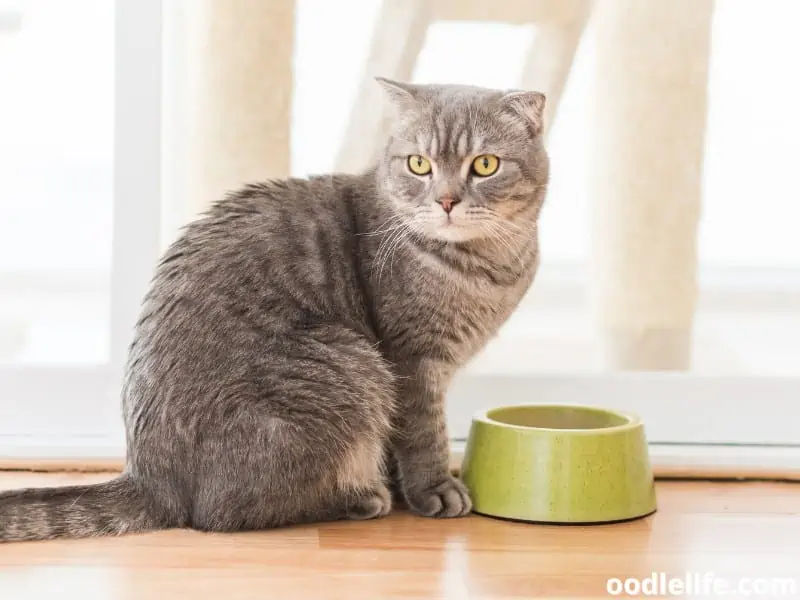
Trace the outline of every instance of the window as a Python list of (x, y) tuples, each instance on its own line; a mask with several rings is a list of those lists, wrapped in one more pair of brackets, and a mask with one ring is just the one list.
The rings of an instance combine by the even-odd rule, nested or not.
[(156, 4), (120, 3), (119, 12), (107, 0), (34, 0), (18, 3), (14, 28), (0, 33), (0, 79), (4, 91), (0, 98), (0, 276), (0, 455), (9, 456), (119, 453), (122, 438), (118, 392), (122, 360), (132, 322), (155, 259), (159, 199), (160, 89), (160, 17)]

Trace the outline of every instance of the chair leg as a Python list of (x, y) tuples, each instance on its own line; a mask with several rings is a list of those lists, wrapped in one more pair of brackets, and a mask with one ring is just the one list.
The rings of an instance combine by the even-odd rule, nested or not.
[(610, 370), (667, 371), (691, 369), (692, 363), (692, 340), (697, 299), (698, 233), (702, 200), (710, 48), (714, 3), (710, 0), (670, 0), (666, 2), (641, 2), (637, 0), (615, 0), (599, 4), (595, 15), (596, 35), (596, 84), (591, 101), (596, 112), (591, 151), (592, 169), (592, 294), (603, 368)]
[(571, 70), (576, 52), (581, 40), (591, 9), (591, 3), (586, 1), (583, 10), (567, 21), (545, 23), (537, 27), (536, 34), (523, 69), (521, 82), (524, 89), (540, 91), (548, 97), (545, 112), (545, 129), (548, 134), (556, 117), (559, 104)]
[(419, 54), (422, 48), (432, 16), (424, 0), (383, 0), (367, 61), (336, 163), (336, 170), (342, 172), (358, 172), (368, 167), (375, 159), (385, 133), (385, 123), (388, 106), (383, 90), (374, 80), (376, 76), (405, 81), (410, 81)]
[(176, 98), (178, 105), (173, 108), (176, 124), (175, 140), (182, 147), (182, 178), (175, 191), (178, 201), (184, 204), (187, 218), (193, 218), (223, 194), (245, 183), (275, 177), (287, 177), (290, 173), (290, 145), (294, 0), (236, 0), (193, 0), (182, 7), (187, 47), (186, 66), (182, 74), (186, 87)]

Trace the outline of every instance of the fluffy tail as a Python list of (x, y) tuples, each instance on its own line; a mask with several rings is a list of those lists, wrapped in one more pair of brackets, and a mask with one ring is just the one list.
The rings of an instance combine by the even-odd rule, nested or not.
[(155, 522), (147, 515), (145, 503), (130, 479), (124, 475), (116, 479), (98, 484), (65, 487), (30, 489), (0, 492), (0, 542), (42, 540), (62, 537), (73, 538), (107, 535), (117, 535), (128, 532), (143, 531), (155, 528)]

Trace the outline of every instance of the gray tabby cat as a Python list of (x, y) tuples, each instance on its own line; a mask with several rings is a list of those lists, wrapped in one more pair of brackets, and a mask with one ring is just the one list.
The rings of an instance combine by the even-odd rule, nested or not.
[(395, 110), (392, 131), (376, 167), (360, 175), (332, 175), (248, 185), (218, 202), (201, 218), (189, 225), (161, 259), (136, 327), (123, 386), (123, 406), (127, 437), (127, 468), (117, 480), (94, 485), (0, 493), (0, 541), (89, 536), (182, 527), (211, 531), (254, 530), (312, 521), (376, 518), (390, 512), (395, 487), (413, 512), (426, 517), (460, 517), (472, 510), (468, 492), (449, 470), (444, 398), (454, 373), (484, 347), (529, 289), (538, 265), (537, 222), (550, 174), (541, 131), (545, 97), (538, 92), (502, 91), (463, 86), (410, 85), (379, 79)]

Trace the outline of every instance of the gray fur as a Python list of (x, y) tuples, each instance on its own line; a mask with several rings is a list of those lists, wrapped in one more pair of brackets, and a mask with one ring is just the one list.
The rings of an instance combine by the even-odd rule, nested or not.
[[(506, 92), (461, 86), (420, 86), (380, 80), (395, 110), (392, 133), (374, 168), (358, 176), (341, 174), (247, 185), (216, 203), (203, 217), (190, 224), (162, 257), (144, 302), (129, 354), (122, 396), (127, 436), (127, 464), (123, 476), (109, 483), (73, 488), (14, 491), (0, 494), (0, 541), (86, 536), (178, 527), (215, 531), (262, 529), (302, 522), (380, 517), (391, 509), (390, 487), (397, 488), (413, 512), (428, 517), (456, 517), (472, 510), (468, 493), (448, 471), (448, 443), (443, 402), (453, 374), (485, 346), (529, 289), (538, 266), (537, 222), (550, 172), (540, 130), (545, 97), (535, 92)], [(467, 174), (471, 157), (486, 152), (500, 156), (500, 171), (486, 179)], [(426, 154), (436, 164), (432, 176), (418, 177), (407, 169), (408, 154)], [(444, 195), (455, 197), (451, 225), (438, 202)]]

